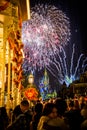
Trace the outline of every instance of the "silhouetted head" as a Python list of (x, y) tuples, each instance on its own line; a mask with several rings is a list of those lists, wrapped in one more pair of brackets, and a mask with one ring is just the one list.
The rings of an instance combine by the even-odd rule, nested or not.
[(21, 100), (20, 106), (21, 110), (23, 113), (27, 111), (29, 108), (29, 102), (27, 100), (23, 100), (22, 102)]

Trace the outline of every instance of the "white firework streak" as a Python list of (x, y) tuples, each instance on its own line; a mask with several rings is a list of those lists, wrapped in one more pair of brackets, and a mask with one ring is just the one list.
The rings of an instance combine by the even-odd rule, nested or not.
[[(74, 63), (75, 49), (75, 44), (73, 44), (73, 48), (71, 56), (71, 62), (69, 67), (68, 69), (67, 63), (67, 59), (66, 61), (67, 56), (66, 53), (62, 47), (62, 50), (58, 55), (57, 59), (56, 57), (54, 61), (51, 62), (53, 62), (53, 66), (47, 66), (46, 69), (56, 78), (57, 78), (60, 84), (64, 84), (62, 83), (65, 82), (67, 86), (75, 80), (79, 79), (81, 73), (84, 73), (87, 69), (87, 58), (84, 54), (80, 54), (75, 67)], [(80, 74), (79, 72), (80, 69)]]

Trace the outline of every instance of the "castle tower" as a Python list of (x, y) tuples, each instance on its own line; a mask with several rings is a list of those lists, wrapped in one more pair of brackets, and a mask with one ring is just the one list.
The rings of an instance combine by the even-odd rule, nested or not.
[(44, 75), (44, 80), (43, 78), (44, 87), (49, 86), (49, 77), (46, 69), (45, 68)]

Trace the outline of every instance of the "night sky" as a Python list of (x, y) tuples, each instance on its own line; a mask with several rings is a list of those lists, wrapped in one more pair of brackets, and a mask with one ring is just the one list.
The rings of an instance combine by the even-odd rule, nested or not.
[[(74, 62), (78, 62), (76, 61), (78, 58), (78, 56), (82, 53), (84, 53), (87, 57), (87, 52), (86, 37), (86, 20), (87, 16), (86, 11), (86, 7), (85, 9), (86, 2), (75, 0), (30, 0), (30, 7), (32, 7), (36, 4), (41, 3), (48, 3), (54, 5), (60, 9), (64, 12), (65, 12), (67, 16), (68, 16), (70, 20), (71, 34), (70, 43), (71, 44), (75, 44), (75, 48), (76, 50), (75, 54), (75, 58), (77, 58), (77, 59), (74, 59)], [(51, 85), (53, 86), (57, 85), (57, 81), (54, 77), (53, 79), (53, 76), (49, 74)], [(67, 52), (67, 56), (69, 56), (72, 50), (70, 49), (72, 49), (71, 45), (69, 45), (69, 48), (68, 46), (66, 50)], [(37, 83), (37, 81), (43, 74), (43, 70), (39, 72), (37, 72), (37, 76), (36, 81)]]
[[(84, 53), (87, 52), (86, 49), (87, 49), (86, 44), (86, 20), (87, 16), (86, 9), (85, 7), (86, 3), (85, 1), (75, 0), (30, 0), (30, 5), (31, 7), (38, 3), (50, 3), (56, 6), (65, 12), (66, 12), (70, 19), (71, 24), (71, 28), (72, 36), (75, 30), (76, 32), (78, 28), (79, 30), (79, 31), (77, 35), (78, 42), (81, 42), (80, 46), (81, 46), (82, 51), (84, 51)], [(76, 38), (71, 38), (74, 39)]]

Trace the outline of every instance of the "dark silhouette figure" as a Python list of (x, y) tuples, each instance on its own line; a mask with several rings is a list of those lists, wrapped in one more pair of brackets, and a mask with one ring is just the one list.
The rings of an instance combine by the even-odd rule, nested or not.
[(31, 124), (31, 129), (33, 130), (37, 130), (37, 126), (40, 118), (42, 114), (43, 106), (43, 104), (42, 103), (38, 103), (35, 105), (34, 112)]
[(7, 114), (6, 109), (5, 107), (0, 107), (0, 130), (6, 130), (7, 125), (9, 124), (9, 118)]
[(29, 107), (29, 102), (27, 100), (23, 100), (20, 105), (20, 108), (22, 112), (22, 114), (19, 114), (16, 118), (12, 123), (13, 124), (10, 124), (7, 128), (7, 130), (30, 130), (30, 123), (32, 119), (32, 115), (30, 114)]
[(22, 112), (20, 106), (21, 105), (17, 105), (14, 109), (13, 112), (12, 121), (14, 121), (21, 113), (22, 115)]
[(74, 103), (72, 100), (69, 104), (69, 109), (65, 114), (66, 122), (68, 123), (70, 130), (80, 130), (80, 126), (83, 120), (83, 118), (82, 117), (79, 109), (75, 109), (74, 104)]

